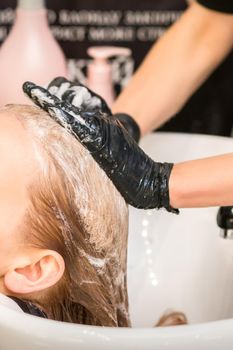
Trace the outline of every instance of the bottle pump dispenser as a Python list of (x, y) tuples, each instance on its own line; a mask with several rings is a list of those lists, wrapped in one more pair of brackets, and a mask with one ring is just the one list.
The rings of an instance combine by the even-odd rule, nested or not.
[(131, 50), (127, 48), (121, 47), (99, 46), (93, 47), (88, 48), (87, 53), (93, 58), (92, 62), (88, 65), (87, 78), (87, 84), (89, 88), (99, 95), (104, 98), (110, 107), (114, 100), (114, 93), (112, 79), (112, 70), (111, 63), (107, 60), (114, 56), (130, 56)]

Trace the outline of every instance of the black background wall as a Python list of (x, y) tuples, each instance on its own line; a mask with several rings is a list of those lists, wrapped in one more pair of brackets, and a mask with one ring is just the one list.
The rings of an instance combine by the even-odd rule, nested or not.
[[(85, 82), (85, 75), (88, 58), (86, 52), (87, 47), (94, 45), (111, 45), (126, 46), (132, 48), (132, 59), (123, 60), (118, 58), (113, 59), (114, 80), (117, 93), (130, 77), (133, 71), (140, 63), (151, 46), (159, 37), (182, 13), (186, 7), (186, 2), (181, 0), (65, 0), (47, 0), (47, 6), (49, 10), (49, 21), (54, 34), (61, 45), (68, 59), (70, 72), (73, 79), (78, 79)], [(207, 81), (191, 98), (180, 113), (163, 126), (161, 130), (171, 130), (185, 132), (203, 133), (225, 135), (230, 135), (233, 117), (232, 89), (233, 77), (233, 52)], [(15, 0), (0, 0), (0, 44), (6, 37), (14, 18)]]

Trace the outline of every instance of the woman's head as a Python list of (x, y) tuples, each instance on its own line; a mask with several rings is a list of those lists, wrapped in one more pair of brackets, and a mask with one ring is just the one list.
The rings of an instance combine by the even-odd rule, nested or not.
[[(14, 231), (20, 242), (19, 256), (22, 249), (30, 253), (34, 260), (14, 265), (5, 273), (1, 274), (6, 291), (37, 302), (45, 309), (49, 317), (67, 321), (110, 326), (128, 326), (126, 279), (127, 209), (123, 200), (109, 180), (81, 144), (64, 129), (51, 120), (46, 113), (35, 107), (12, 105), (0, 110), (0, 118), (7, 119), (18, 125), (27, 142), (22, 150), (22, 159), (24, 152), (23, 168), (27, 176), (22, 171), (22, 178), (29, 180), (24, 182), (24, 206)], [(25, 161), (29, 157), (30, 167)], [(9, 154), (13, 148), (9, 144)], [(15, 138), (19, 138), (16, 131)]]

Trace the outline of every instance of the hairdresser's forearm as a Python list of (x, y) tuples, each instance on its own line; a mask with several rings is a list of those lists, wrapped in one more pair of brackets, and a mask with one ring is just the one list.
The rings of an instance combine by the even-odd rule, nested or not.
[(169, 182), (170, 200), (171, 206), (177, 208), (200, 207), (233, 205), (233, 153), (224, 155), (197, 160), (189, 161), (183, 163), (175, 164), (172, 170)]
[(136, 119), (143, 134), (159, 126), (172, 116), (179, 111), (190, 96), (203, 82), (223, 59), (231, 49), (233, 42), (233, 16), (224, 14), (209, 10), (194, 2), (190, 7), (174, 25), (169, 29), (152, 49), (147, 56), (143, 63), (113, 106), (113, 112), (124, 112), (130, 114)]

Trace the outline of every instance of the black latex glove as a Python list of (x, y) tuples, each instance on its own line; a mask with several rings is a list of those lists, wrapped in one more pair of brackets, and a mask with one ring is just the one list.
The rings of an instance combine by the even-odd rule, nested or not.
[(99, 110), (84, 110), (74, 106), (66, 101), (62, 101), (57, 97), (51, 94), (47, 90), (27, 81), (23, 86), (25, 93), (39, 106), (49, 113), (51, 117), (72, 133), (90, 152), (93, 157), (105, 172), (128, 203), (135, 207), (144, 209), (165, 207), (170, 212), (178, 213), (178, 210), (171, 208), (169, 201), (169, 194), (168, 183), (173, 164), (167, 163), (157, 163), (147, 156), (123, 127), (117, 119), (110, 118), (107, 114)]
[(127, 114), (122, 113), (118, 113), (113, 115), (105, 100), (103, 98), (92, 91), (85, 86), (77, 82), (74, 83), (70, 81), (63, 77), (57, 77), (49, 83), (48, 88), (49, 92), (64, 101), (68, 102), (73, 105), (83, 110), (94, 111), (99, 111), (107, 114), (113, 118), (119, 120), (126, 129), (129, 134), (138, 142), (140, 138), (140, 130), (138, 125), (132, 117)]

